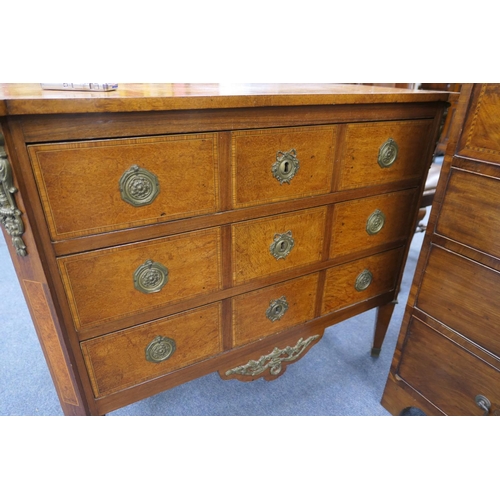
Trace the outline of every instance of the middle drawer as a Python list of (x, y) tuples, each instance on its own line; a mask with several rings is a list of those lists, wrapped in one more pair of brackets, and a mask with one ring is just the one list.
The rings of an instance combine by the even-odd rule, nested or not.
[(221, 288), (220, 256), (221, 252), (220, 228), (213, 228), (165, 238), (70, 256), (58, 259), (58, 263), (76, 329), (90, 328), (106, 322), (133, 315), (197, 296), (211, 293)]
[(232, 253), (233, 281), (235, 285), (244, 283), (250, 280), (271, 275), (299, 267), (315, 263), (321, 260), (322, 254), (327, 207), (322, 207), (301, 211), (234, 224), (231, 229), (232, 241)]
[(418, 190), (410, 189), (350, 201), (336, 204), (334, 208), (330, 249), (330, 258), (333, 258), (350, 254), (356, 251), (373, 249), (381, 245), (401, 241), (409, 236), (413, 230), (412, 223), (414, 216), (414, 206), (417, 200)]

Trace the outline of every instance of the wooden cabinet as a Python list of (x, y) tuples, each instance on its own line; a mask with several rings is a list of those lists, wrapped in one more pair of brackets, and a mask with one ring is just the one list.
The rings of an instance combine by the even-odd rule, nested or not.
[(390, 373), (381, 403), (392, 413), (397, 415), (414, 406), (429, 415), (500, 415), (500, 306), (498, 300), (500, 293), (500, 239), (498, 235), (500, 224), (500, 84), (463, 84), (448, 147), (431, 214)]
[(2, 167), (1, 178), (2, 226), (65, 415), (103, 414), (211, 372), (245, 381), (276, 378), (320, 340), (326, 327), (372, 308), (380, 307), (372, 353), (380, 350), (396, 299), (424, 183), (448, 96), (444, 93), (338, 85), (249, 85), (231, 90), (214, 85), (143, 85), (121, 85), (117, 91), (106, 93), (41, 91), (38, 85), (1, 85)]

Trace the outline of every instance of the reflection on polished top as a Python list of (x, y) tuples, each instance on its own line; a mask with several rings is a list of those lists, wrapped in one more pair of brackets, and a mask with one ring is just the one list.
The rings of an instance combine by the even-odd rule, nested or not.
[(119, 84), (118, 90), (106, 92), (42, 90), (39, 83), (23, 84), (0, 84), (0, 116), (14, 115), (56, 113), (79, 113), (168, 110), (177, 109), (201, 109), (276, 106), (355, 104), (448, 101), (448, 92), (420, 91), (407, 89), (376, 87), (362, 85), (332, 84), (196, 84), (170, 83), (140, 84)]

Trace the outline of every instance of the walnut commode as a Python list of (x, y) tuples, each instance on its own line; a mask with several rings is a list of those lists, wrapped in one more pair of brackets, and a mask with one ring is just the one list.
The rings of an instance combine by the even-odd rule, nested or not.
[(320, 340), (326, 327), (372, 308), (379, 307), (372, 353), (378, 355), (392, 314), (416, 218), (420, 198), (448, 94), (344, 85), (248, 85), (229, 88), (215, 85), (121, 85), (117, 91), (108, 93), (42, 91), (38, 85), (0, 85), (0, 116), (4, 139), (0, 152), (0, 221), (65, 415), (103, 414), (216, 370), (222, 378), (245, 380), (276, 378)]

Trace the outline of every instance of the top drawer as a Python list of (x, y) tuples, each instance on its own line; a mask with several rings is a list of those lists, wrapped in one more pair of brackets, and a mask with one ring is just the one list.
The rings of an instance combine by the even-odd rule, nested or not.
[(28, 149), (52, 239), (59, 240), (194, 216), (216, 212), (218, 205), (218, 167), (216, 134), (200, 134), (117, 140), (91, 141), (28, 146)]
[(416, 120), (414, 121), (404, 121), (369, 123), (349, 124), (346, 131), (345, 145), (339, 182), (339, 190), (351, 189), (366, 186), (370, 186), (411, 179), (418, 180), (422, 176), (426, 154), (429, 145), (432, 120)]
[(234, 132), (231, 139), (232, 163), (233, 207), (238, 208), (328, 193), (331, 189), (334, 155), (334, 148), (337, 131), (337, 126), (315, 126), (293, 128)]

